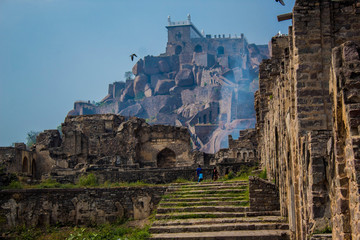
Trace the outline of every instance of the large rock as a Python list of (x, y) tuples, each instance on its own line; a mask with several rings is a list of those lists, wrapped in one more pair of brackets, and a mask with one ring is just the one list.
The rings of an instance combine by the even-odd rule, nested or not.
[(194, 85), (194, 77), (192, 71), (189, 69), (182, 69), (184, 70), (180, 70), (176, 76), (175, 79), (176, 86), (184, 87), (186, 86), (190, 86)]
[(160, 72), (159, 67), (159, 58), (151, 56), (148, 56), (144, 57), (144, 65), (143, 63), (144, 72), (145, 74), (150, 75), (156, 74)]
[(118, 113), (122, 116), (138, 116), (145, 110), (142, 107), (139, 103), (135, 103), (137, 104), (130, 106), (126, 108), (119, 112), (121, 113)]
[(161, 74), (154, 74), (156, 75), (151, 75), (150, 80), (150, 85), (152, 89), (155, 89), (157, 85), (157, 83), (159, 80), (163, 80), (167, 79), (167, 76), (165, 76)]
[(168, 80), (159, 80), (157, 83), (155, 90), (155, 95), (162, 95), (169, 94), (169, 89), (176, 85), (174, 80), (166, 79)]
[(153, 92), (149, 84), (146, 84), (144, 89), (144, 93), (145, 97), (149, 97), (153, 96)]
[(144, 72), (143, 65), (143, 60), (141, 59), (133, 66), (132, 71), (134, 75), (139, 75), (139, 74)]
[(168, 62), (164, 60), (160, 60), (159, 63), (159, 68), (160, 72), (166, 73), (171, 71), (171, 70), (170, 66)]
[(132, 81), (128, 83), (125, 89), (120, 98), (120, 101), (123, 102), (129, 99), (131, 99), (135, 97), (134, 90), (134, 81)]
[(144, 93), (145, 89), (146, 84), (147, 86), (148, 81), (148, 77), (144, 74), (140, 74), (136, 76), (134, 82), (134, 92), (135, 96), (138, 96), (140, 92)]

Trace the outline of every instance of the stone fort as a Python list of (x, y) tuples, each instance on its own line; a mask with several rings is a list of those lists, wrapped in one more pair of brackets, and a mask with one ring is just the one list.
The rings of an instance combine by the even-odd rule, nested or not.
[[(360, 238), (359, 149), (360, 97), (360, 2), (352, 0), (333, 1), (329, 0), (296, 0), (292, 13), (287, 14), (278, 18), (292, 20), (288, 35), (279, 35), (272, 38), (270, 44), (271, 58), (262, 62), (259, 68), (259, 89), (255, 94), (256, 128), (241, 132), (238, 141), (228, 137), (230, 149), (224, 149), (213, 155), (190, 150), (190, 133), (185, 128), (151, 125), (140, 119), (120, 117), (115, 115), (68, 116), (63, 125), (63, 136), (60, 141), (59, 132), (46, 131), (39, 136), (35, 150), (27, 151), (21, 143), (14, 148), (3, 149), (1, 160), (15, 163), (8, 168), (35, 174), (42, 164), (37, 159), (51, 158), (54, 173), (61, 166), (62, 179), (66, 179), (66, 171), (73, 171), (86, 165), (90, 170), (103, 166), (111, 168), (119, 164), (131, 174), (131, 167), (147, 168), (158, 167), (182, 167), (196, 164), (223, 165), (249, 161), (255, 156), (259, 159), (261, 168), (267, 170), (268, 178), (274, 182), (278, 190), (280, 213), (289, 223), (291, 239), (310, 239), (315, 240), (326, 239), (347, 240)], [(169, 20), (169, 41), (165, 55), (150, 58), (158, 58), (155, 64), (159, 69), (156, 74), (160, 73), (161, 60), (167, 58), (169, 54), (183, 64), (179, 68), (194, 73), (187, 66), (201, 57), (201, 61), (212, 61), (210, 55), (214, 54), (220, 66), (221, 58), (218, 53), (226, 54), (227, 44), (220, 45), (221, 41), (231, 44), (231, 40), (217, 35), (216, 39), (204, 36), (191, 40), (191, 44), (183, 44), (180, 39), (193, 36), (201, 36), (200, 32), (187, 21), (180, 24), (188, 27), (180, 29)], [(136, 64), (134, 72), (137, 78), (147, 67), (146, 58)], [(333, 231), (330, 236), (314, 236), (328, 227)], [(243, 41), (241, 36), (234, 45), (241, 58), (241, 45)], [(189, 78), (178, 79), (196, 82), (197, 74)], [(122, 152), (128, 154), (126, 158), (121, 157)], [(134, 88), (137, 79), (130, 83)], [(109, 93), (108, 99), (115, 97)], [(61, 175), (60, 171), (52, 176)], [(37, 165), (34, 170), (34, 159)], [(117, 93), (123, 95), (121, 90)]]

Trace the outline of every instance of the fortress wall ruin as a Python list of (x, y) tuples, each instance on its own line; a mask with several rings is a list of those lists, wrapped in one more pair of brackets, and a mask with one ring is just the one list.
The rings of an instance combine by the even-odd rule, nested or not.
[(161, 199), (166, 190), (166, 187), (124, 187), (120, 188), (96, 188), (74, 189), (36, 189), (14, 190), (2, 190), (0, 193), (0, 217), (1, 221), (0, 228), (4, 230), (23, 225), (30, 227), (36, 227), (55, 225), (91, 225), (107, 223), (113, 223), (119, 220), (129, 218), (137, 220), (147, 218), (152, 212)]
[[(278, 36), (271, 39), (272, 57), (261, 64), (260, 69), (259, 91), (255, 95), (255, 103), (257, 122), (256, 128), (258, 140), (258, 149), (262, 166), (268, 170), (269, 178), (273, 179), (279, 187), (281, 213), (289, 218), (290, 228), (294, 239), (305, 239), (315, 232), (322, 231), (328, 226), (332, 227), (333, 239), (358, 239), (358, 202), (356, 158), (356, 152), (359, 145), (356, 141), (358, 109), (357, 100), (346, 102), (342, 97), (345, 93), (343, 70), (347, 73), (354, 96), (358, 94), (356, 86), (357, 70), (355, 63), (342, 65), (337, 64), (343, 57), (348, 48), (344, 46), (334, 50), (342, 53), (332, 54), (332, 49), (347, 41), (360, 42), (359, 24), (360, 20), (360, 4), (353, 1), (334, 2), (329, 0), (321, 1), (296, 0), (292, 17), (293, 22), (288, 36)], [(352, 60), (356, 59), (356, 50), (352, 50), (354, 56)]]

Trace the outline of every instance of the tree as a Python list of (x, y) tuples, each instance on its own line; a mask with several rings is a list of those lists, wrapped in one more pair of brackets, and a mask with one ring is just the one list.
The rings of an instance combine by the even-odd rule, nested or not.
[(127, 71), (127, 73), (126, 71), (124, 75), (125, 79), (125, 80), (129, 80), (133, 79), (134, 75), (132, 72), (133, 71)]
[(27, 144), (26, 142), (27, 147), (30, 147), (36, 143), (36, 137), (38, 136), (40, 132), (35, 131), (31, 131), (27, 133), (27, 138), (26, 136)]

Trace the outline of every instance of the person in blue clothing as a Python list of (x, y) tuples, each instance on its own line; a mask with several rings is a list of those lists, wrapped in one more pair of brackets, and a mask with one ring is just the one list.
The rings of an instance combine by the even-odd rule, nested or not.
[(197, 178), (199, 178), (200, 173), (202, 170), (201, 165), (198, 165), (198, 168), (196, 170)]
[(203, 179), (203, 175), (202, 171), (200, 171), (198, 179), (198, 182), (201, 182)]

